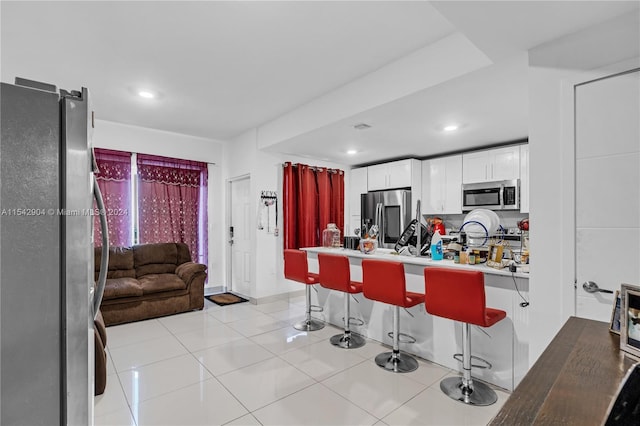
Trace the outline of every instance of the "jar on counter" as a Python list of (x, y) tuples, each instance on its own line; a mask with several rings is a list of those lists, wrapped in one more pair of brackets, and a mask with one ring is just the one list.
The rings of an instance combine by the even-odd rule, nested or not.
[(326, 228), (323, 232), (323, 247), (335, 247), (339, 248), (341, 245), (341, 232), (334, 223), (329, 223)]

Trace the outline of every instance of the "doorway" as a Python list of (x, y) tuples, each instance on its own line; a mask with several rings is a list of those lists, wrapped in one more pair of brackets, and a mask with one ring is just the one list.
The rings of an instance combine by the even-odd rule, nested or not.
[(252, 263), (251, 246), (251, 231), (250, 186), (251, 182), (250, 177), (247, 175), (228, 181), (228, 213), (227, 244), (228, 259), (227, 268), (227, 290), (245, 296), (251, 296), (251, 267)]
[(614, 296), (622, 283), (640, 285), (640, 189), (640, 69), (635, 69), (575, 85), (575, 95), (575, 258), (575, 306), (577, 316), (606, 322), (610, 320)]

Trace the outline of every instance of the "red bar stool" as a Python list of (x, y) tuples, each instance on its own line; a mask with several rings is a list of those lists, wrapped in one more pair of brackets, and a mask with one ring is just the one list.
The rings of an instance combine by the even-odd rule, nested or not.
[(285, 278), (306, 284), (306, 319), (293, 325), (297, 330), (306, 331), (315, 331), (324, 328), (325, 323), (311, 318), (311, 312), (321, 312), (322, 308), (311, 305), (311, 286), (319, 282), (319, 275), (317, 274), (308, 272), (307, 254), (304, 251), (292, 249), (284, 249), (284, 272)]
[(350, 274), (349, 260), (346, 256), (318, 253), (320, 285), (325, 288), (340, 291), (344, 293), (344, 333), (331, 336), (330, 341), (332, 345), (347, 349), (352, 349), (362, 347), (365, 343), (365, 339), (358, 335), (352, 334), (349, 327), (350, 317), (350, 294), (361, 293), (363, 285), (359, 282), (351, 281)]
[(462, 356), (463, 370), (463, 376), (447, 378), (440, 382), (440, 389), (450, 397), (466, 404), (482, 406), (494, 404), (497, 400), (497, 395), (489, 386), (478, 381), (474, 382), (471, 377), (471, 347), (470, 324), (477, 325), (483, 327), (489, 327), (506, 317), (506, 312), (501, 310), (486, 307), (484, 280), (484, 273), (477, 271), (453, 270), (448, 268), (434, 267), (428, 267), (424, 269), (426, 299), (425, 304), (426, 311), (432, 315), (463, 322), (462, 332), (463, 350)]
[[(404, 267), (403, 263), (369, 259), (364, 259), (362, 263), (363, 277), (363, 295), (369, 299), (389, 304), (394, 306), (393, 332), (388, 334), (393, 337), (393, 352), (385, 352), (376, 356), (375, 361), (377, 365), (389, 371), (401, 373), (415, 371), (418, 367), (417, 359), (399, 351), (399, 311), (400, 307), (408, 308), (424, 302), (425, 297), (422, 293), (406, 292)], [(415, 342), (415, 338), (408, 342)], [(404, 334), (405, 337), (411, 337)]]

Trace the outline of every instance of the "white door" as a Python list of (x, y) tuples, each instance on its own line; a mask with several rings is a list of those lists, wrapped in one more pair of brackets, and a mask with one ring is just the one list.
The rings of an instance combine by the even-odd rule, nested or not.
[(635, 70), (575, 86), (575, 159), (576, 187), (575, 194), (576, 312), (578, 316), (608, 322), (611, 316), (613, 293), (587, 292), (583, 287), (584, 283), (593, 282), (602, 290), (614, 292), (619, 289), (622, 282), (640, 286), (640, 70)]
[(230, 222), (227, 231), (231, 266), (228, 281), (228, 290), (247, 296), (251, 294), (251, 263), (250, 237), (251, 233), (250, 192), (250, 178), (247, 177), (230, 181)]

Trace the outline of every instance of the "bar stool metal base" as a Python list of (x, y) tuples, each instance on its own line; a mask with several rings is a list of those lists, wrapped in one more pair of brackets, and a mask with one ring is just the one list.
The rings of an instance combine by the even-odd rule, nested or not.
[(298, 330), (303, 331), (316, 331), (321, 329), (325, 327), (325, 322), (313, 319), (306, 319), (294, 324), (293, 327)]
[(404, 353), (396, 353), (394, 358), (394, 352), (385, 352), (375, 356), (375, 361), (378, 366), (388, 371), (400, 373), (412, 372), (418, 368), (418, 363), (416, 359), (409, 355)]
[(364, 346), (366, 342), (364, 338), (358, 335), (351, 333), (345, 333), (341, 334), (335, 335), (330, 338), (331, 344), (338, 347), (346, 349), (355, 349)]
[(445, 379), (440, 382), (440, 388), (446, 395), (453, 399), (469, 405), (485, 406), (494, 404), (497, 400), (497, 395), (494, 390), (485, 384), (477, 381), (473, 381), (472, 388), (465, 387), (463, 384), (463, 377), (451, 377)]

